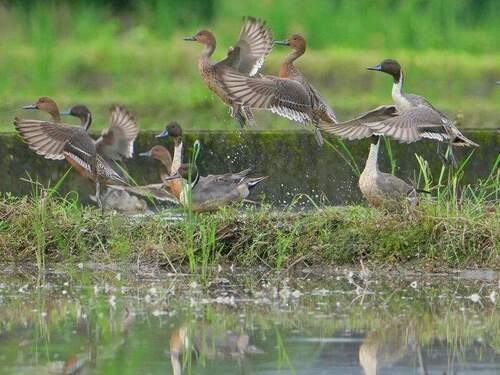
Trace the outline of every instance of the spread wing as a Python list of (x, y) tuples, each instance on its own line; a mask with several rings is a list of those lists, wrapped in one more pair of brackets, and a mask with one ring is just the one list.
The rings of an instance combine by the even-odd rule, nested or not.
[(233, 50), (230, 50), (226, 59), (217, 64), (228, 66), (245, 75), (254, 76), (262, 66), (266, 57), (269, 55), (272, 49), (272, 33), (264, 21), (251, 17), (246, 17), (240, 32), (239, 39)]
[(279, 78), (270, 76), (250, 77), (231, 71), (227, 70), (221, 72), (220, 79), (228, 94), (239, 104), (253, 108), (265, 109), (288, 119), (302, 123), (307, 123), (312, 121), (310, 97), (304, 87), (299, 83), (292, 80)]
[(96, 143), (97, 151), (107, 159), (116, 160), (121, 160), (124, 158), (131, 158), (133, 155), (133, 148), (134, 142), (139, 132), (137, 123), (134, 117), (122, 106), (115, 105), (111, 107), (110, 112), (109, 127), (103, 131), (101, 136)]
[(16, 118), (14, 124), (17, 130), (32, 150), (48, 159), (62, 160), (60, 159), (71, 159), (73, 165), (75, 164), (91, 174), (94, 173), (96, 149), (93, 141), (83, 128), (64, 124), (57, 124), (51, 122)]
[(377, 122), (367, 124), (373, 132), (385, 135), (405, 143), (409, 143), (417, 141), (423, 138), (433, 139), (442, 142), (449, 141), (449, 135), (444, 125), (447, 120), (440, 115), (440, 113), (427, 106), (420, 106), (411, 108), (398, 113), (393, 117)]
[(368, 124), (375, 123), (377, 124), (381, 121), (392, 118), (397, 111), (395, 105), (387, 105), (383, 106), (380, 106), (361, 115), (353, 119), (344, 122), (333, 124), (327, 124), (321, 123), (316, 126), (326, 133), (334, 134), (342, 138), (350, 140), (355, 140), (369, 137), (374, 133), (373, 129), (368, 126)]

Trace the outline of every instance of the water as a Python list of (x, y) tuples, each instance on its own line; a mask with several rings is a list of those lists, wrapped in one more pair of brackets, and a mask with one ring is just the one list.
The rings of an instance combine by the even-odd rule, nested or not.
[(294, 275), (266, 270), (213, 270), (211, 276), (205, 280), (182, 274), (171, 274), (151, 269), (122, 269), (93, 264), (79, 264), (49, 271), (40, 277), (34, 268), (4, 265), (0, 280), (0, 374), (78, 373), (83, 374), (386, 374), (498, 374), (500, 370), (500, 317), (498, 309), (499, 273), (479, 271), (452, 275), (434, 275), (388, 272), (382, 274), (338, 269), (321, 270), (305, 269)]
[[(356, 203), (362, 201), (355, 174), (342, 158), (327, 145), (319, 149), (312, 133), (299, 131), (289, 132), (253, 132), (245, 130), (241, 133), (235, 132), (203, 132), (187, 134), (185, 138), (186, 147), (185, 160), (190, 154), (191, 146), (196, 138), (201, 139), (202, 147), (199, 168), (202, 174), (234, 172), (253, 166), (259, 174), (270, 175), (269, 179), (256, 188), (251, 198), (256, 199), (263, 195), (266, 201), (278, 205), (287, 205), (300, 193), (306, 194), (316, 201), (324, 200), (332, 204)], [(49, 181), (56, 182), (68, 168), (67, 162), (46, 160), (32, 152), (16, 135), (0, 135), (0, 168), (2, 175), (0, 182), (0, 192), (11, 192), (15, 194), (30, 194), (33, 187), (20, 179), (28, 176), (47, 185)], [(466, 132), (466, 135), (480, 144), (465, 171), (463, 183), (473, 183), (488, 176), (498, 155), (500, 142), (500, 133), (489, 131)], [(414, 154), (420, 154), (428, 160), (437, 179), (441, 164), (436, 152), (436, 142), (419, 142), (409, 145), (402, 145), (392, 141), (393, 152), (397, 161), (397, 175), (409, 181), (415, 181), (418, 177), (418, 166)], [(137, 157), (126, 162), (130, 174), (140, 184), (159, 182), (159, 163), (149, 159)], [(73, 171), (68, 177), (60, 191), (64, 194), (74, 190), (84, 202), (88, 202), (88, 194), (95, 194), (93, 185)], [(346, 143), (361, 171), (368, 153), (369, 140)], [(154, 144), (163, 144), (172, 149), (171, 140), (160, 141), (147, 132), (142, 132), (135, 145), (136, 152), (146, 151)], [(390, 171), (386, 149), (381, 146), (381, 170)], [(471, 150), (456, 148), (455, 152), (458, 159), (464, 159)], [(332, 138), (328, 138), (332, 143), (336, 141)]]

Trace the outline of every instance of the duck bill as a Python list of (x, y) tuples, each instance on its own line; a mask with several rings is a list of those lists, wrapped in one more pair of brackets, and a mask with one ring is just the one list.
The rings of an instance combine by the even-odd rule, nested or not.
[(371, 67), (367, 67), (367, 70), (380, 71), (382, 70), (382, 67), (379, 63), (378, 65)]
[(195, 36), (186, 36), (188, 37), (183, 37), (183, 40), (186, 41), (195, 41), (197, 40)]
[(277, 40), (273, 41), (272, 45), (280, 45), (289, 46), (289, 42), (288, 39), (284, 39), (286, 40)]
[(145, 152), (139, 153), (139, 156), (146, 157), (151, 157), (152, 153), (151, 154), (151, 150)]
[(37, 109), (37, 104), (28, 104), (30, 105), (26, 105), (21, 108), (23, 109), (31, 110), (33, 109)]
[(163, 181), (168, 181), (178, 179), (182, 178), (181, 177), (181, 176), (178, 172), (173, 175), (165, 177), (163, 177)]
[(154, 137), (158, 138), (164, 138), (169, 136), (168, 130), (166, 129), (164, 130), (159, 134)]

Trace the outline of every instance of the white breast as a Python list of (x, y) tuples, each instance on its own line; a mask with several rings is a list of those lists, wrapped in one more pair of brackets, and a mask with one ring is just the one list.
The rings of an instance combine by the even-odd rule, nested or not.
[(401, 91), (402, 83), (402, 78), (399, 83), (394, 83), (392, 89), (392, 97), (398, 111), (401, 111), (406, 110), (412, 108), (412, 104), (404, 97)]

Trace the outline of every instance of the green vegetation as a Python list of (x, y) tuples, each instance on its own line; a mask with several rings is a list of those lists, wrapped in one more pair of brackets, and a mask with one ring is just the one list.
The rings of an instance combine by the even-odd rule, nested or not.
[[(169, 119), (176, 118), (191, 129), (236, 129), (235, 125), (227, 114), (227, 108), (205, 88), (199, 77), (195, 60), (202, 46), (183, 42), (180, 38), (207, 26), (215, 32), (219, 42), (215, 58), (222, 58), (227, 48), (235, 42), (243, 15), (252, 14), (266, 19), (279, 39), (291, 32), (301, 32), (308, 38), (310, 48), (298, 64), (328, 99), (342, 119), (379, 104), (390, 102), (390, 78), (363, 69), (388, 57), (394, 57), (401, 61), (407, 73), (406, 82), (409, 91), (423, 94), (452, 117), (459, 116), (463, 127), (498, 127), (498, 106), (500, 91), (493, 83), (500, 78), (500, 54), (497, 47), (499, 10), (494, 1), (442, 1), (434, 2), (408, 1), (397, 3), (390, 1), (316, 1), (313, 6), (304, 8), (299, 2), (279, 0), (243, 3), (231, 1), (186, 2), (162, 1), (131, 3), (124, 1), (112, 1), (109, 6), (94, 2), (34, 2), (29, 6), (17, 4), (0, 5), (0, 94), (3, 100), (0, 110), (0, 131), (12, 130), (11, 123), (14, 115), (27, 115), (17, 108), (43, 95), (53, 96), (63, 107), (79, 102), (87, 103), (96, 114), (95, 128), (102, 128), (106, 122), (106, 108), (113, 102), (123, 103), (138, 115), (142, 128), (158, 129)], [(280, 62), (287, 52), (286, 47), (276, 47), (265, 65), (265, 73), (276, 74)], [(295, 125), (265, 114), (258, 116), (259, 127), (296, 129)]]
[[(458, 267), (486, 267), (495, 268), (500, 266), (499, 212), (493, 204), (475, 205), (471, 202), (462, 202), (460, 208), (429, 201), (423, 202), (413, 214), (390, 214), (363, 207), (329, 207), (307, 212), (281, 211), (265, 207), (258, 209), (227, 208), (216, 213), (196, 215), (196, 226), (158, 214), (142, 218), (130, 218), (122, 216), (99, 216), (94, 208), (80, 207), (71, 199), (38, 199), (26, 197), (18, 198), (2, 196), (0, 203), (0, 255), (4, 261), (17, 261), (36, 260), (42, 245), (44, 257), (52, 262), (74, 262), (99, 258), (101, 262), (112, 262), (119, 259), (131, 262), (153, 262), (175, 270), (186, 269), (203, 272), (210, 266), (221, 263), (236, 263), (241, 266), (266, 265), (272, 268), (284, 268), (298, 264), (357, 264), (360, 259), (372, 264), (414, 264), (421, 266), (445, 268)], [(38, 207), (42, 206), (44, 213), (43, 230), (34, 232), (30, 224), (39, 219)]]

